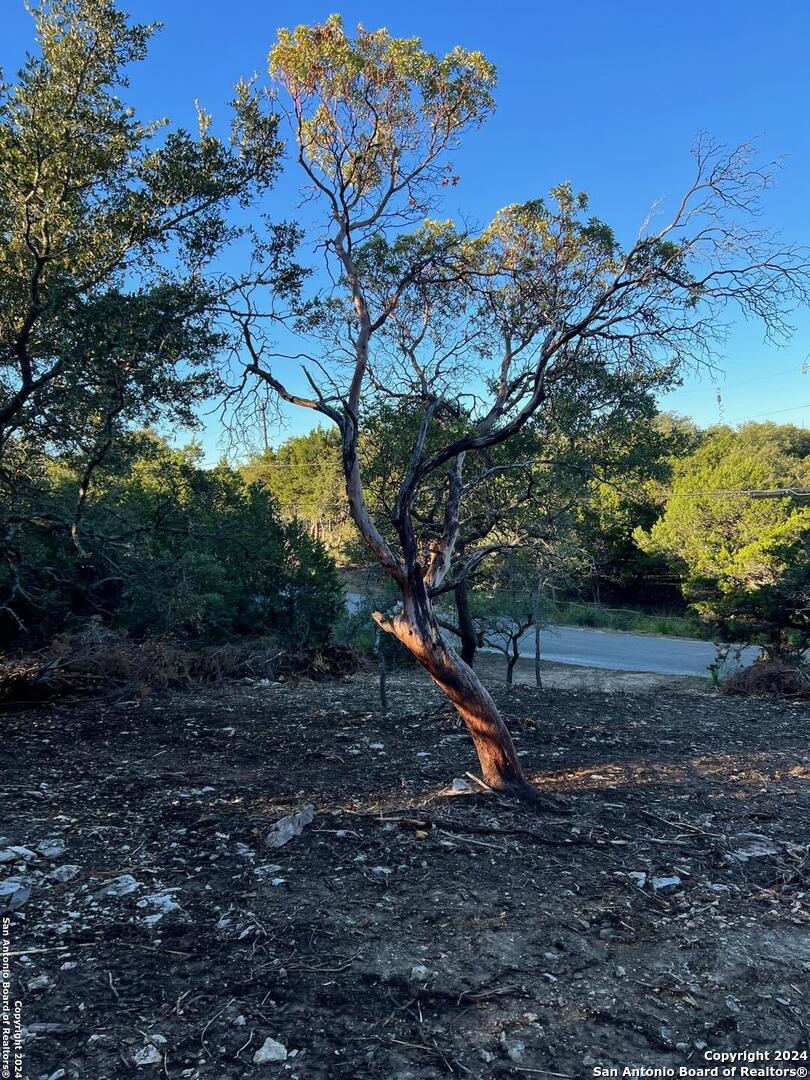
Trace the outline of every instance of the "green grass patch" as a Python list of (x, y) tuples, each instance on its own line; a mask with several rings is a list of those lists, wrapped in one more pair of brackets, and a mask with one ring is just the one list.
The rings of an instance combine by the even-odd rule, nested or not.
[(550, 624), (589, 627), (638, 633), (644, 633), (700, 639), (706, 639), (711, 636), (710, 631), (697, 618), (670, 612), (644, 612), (632, 609), (610, 608), (595, 604), (561, 602), (544, 604), (544, 618)]
[[(711, 640), (711, 630), (694, 616), (664, 610), (647, 612), (628, 608), (614, 608), (592, 603), (543, 600), (541, 608), (541, 618), (544, 625), (568, 626)], [(479, 615), (491, 614), (506, 615), (517, 608), (522, 612), (527, 605), (521, 598), (506, 592), (475, 597), (474, 610)]]

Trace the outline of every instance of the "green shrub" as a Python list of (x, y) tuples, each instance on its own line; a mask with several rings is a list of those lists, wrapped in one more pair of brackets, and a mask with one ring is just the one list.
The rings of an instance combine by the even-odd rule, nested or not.
[(635, 614), (630, 611), (615, 611), (611, 613), (610, 624), (612, 629), (626, 631), (632, 630), (635, 624), (636, 618)]
[(52, 462), (44, 492), (40, 489), (36, 496), (50, 511), (30, 520), (17, 534), (15, 571), (24, 583), (15, 612), (1, 625), (8, 639), (25, 625), (30, 639), (46, 638), (91, 617), (138, 638), (157, 636), (216, 643), (242, 637), (277, 636), (288, 649), (320, 644), (330, 639), (332, 627), (344, 603), (334, 564), (321, 544), (298, 521), (282, 521), (272, 496), (223, 464), (212, 470), (200, 469), (196, 449), (175, 450), (150, 433), (132, 437), (128, 453), (95, 482), (77, 536), (61, 524), (75, 502), (76, 477), (65, 462)]

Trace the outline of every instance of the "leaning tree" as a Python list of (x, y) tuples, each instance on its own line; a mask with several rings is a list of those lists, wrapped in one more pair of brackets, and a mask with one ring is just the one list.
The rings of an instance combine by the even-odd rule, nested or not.
[[(477, 236), (448, 223), (425, 220), (436, 200), (457, 179), (446, 157), (464, 132), (480, 124), (493, 107), (494, 69), (481, 54), (456, 48), (442, 59), (423, 49), (418, 39), (394, 39), (384, 30), (348, 33), (335, 15), (324, 24), (281, 32), (268, 61), (285, 98), (300, 167), (315, 204), (323, 210), (319, 247), (325, 254), (332, 284), (321, 304), (322, 322), (310, 311), (303, 328), (324, 333), (321, 345), (301, 348), (299, 375), (285, 375), (283, 360), (267, 335), (258, 294), (250, 291), (233, 311), (241, 328), (248, 372), (286, 402), (312, 410), (332, 420), (340, 432), (348, 505), (356, 527), (402, 596), (395, 610), (374, 614), (379, 625), (404, 645), (458, 710), (472, 738), (485, 780), (491, 787), (533, 799), (506, 725), (484, 685), (443, 638), (433, 599), (445, 587), (459, 535), (460, 509), (481, 453), (517, 437), (540, 411), (553, 408), (556, 388), (598, 359), (606, 370), (645, 373), (711, 358), (723, 340), (722, 315), (730, 305), (762, 320), (769, 336), (787, 333), (786, 311), (808, 293), (807, 261), (800, 252), (761, 230), (756, 223), (760, 192), (770, 183), (771, 169), (757, 167), (750, 147), (727, 150), (702, 137), (695, 146), (696, 178), (666, 216), (659, 206), (633, 242), (624, 247), (607, 225), (588, 215), (587, 199), (563, 184), (549, 198), (507, 207)], [(384, 401), (407, 403), (420, 414), (395, 501), (387, 511), (392, 530), (374, 518), (365, 491), (358, 446), (368, 412)], [(417, 510), (424, 489), (442, 491), (440, 534), (423, 535)]]

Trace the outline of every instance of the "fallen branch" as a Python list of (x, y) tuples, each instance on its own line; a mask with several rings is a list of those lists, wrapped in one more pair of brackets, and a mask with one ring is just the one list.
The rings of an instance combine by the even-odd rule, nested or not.
[[(356, 816), (365, 816), (382, 822), (399, 824), (401, 827), (422, 830), (450, 831), (462, 834), (467, 833), (497, 836), (524, 836), (536, 842), (547, 846), (564, 847), (577, 846), (602, 847), (627, 842), (622, 839), (594, 839), (579, 837), (554, 838), (538, 831), (520, 827), (501, 827), (469, 824), (426, 817), (415, 818), (407, 817), (384, 816), (373, 813), (365, 813), (357, 811), (348, 811)], [(551, 825), (565, 825), (566, 821), (547, 823)]]

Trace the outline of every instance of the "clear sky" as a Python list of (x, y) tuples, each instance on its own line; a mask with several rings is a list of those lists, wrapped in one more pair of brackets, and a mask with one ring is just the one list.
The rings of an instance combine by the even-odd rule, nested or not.
[[(784, 159), (778, 185), (767, 197), (766, 222), (793, 241), (810, 245), (810, 63), (810, 5), (798, 0), (683, 0), (669, 4), (622, 0), (489, 1), (429, 0), (341, 4), (336, 0), (124, 0), (123, 6), (137, 21), (164, 21), (146, 64), (133, 74), (130, 98), (144, 117), (167, 115), (179, 124), (194, 125), (194, 98), (215, 114), (223, 109), (237, 76), (266, 71), (266, 57), (277, 27), (320, 20), (338, 10), (348, 25), (387, 26), (395, 35), (420, 36), (429, 48), (443, 53), (456, 44), (483, 51), (498, 67), (497, 114), (453, 158), (463, 179), (445, 208), (448, 216), (458, 212), (482, 224), (503, 204), (534, 198), (565, 178), (590, 193), (592, 210), (625, 237), (634, 235), (651, 204), (661, 196), (678, 194), (690, 179), (690, 142), (700, 129), (728, 143), (758, 137), (764, 156)], [(758, 325), (736, 324), (727, 345), (719, 408), (712, 383), (691, 378), (661, 404), (705, 423), (755, 417), (810, 424), (810, 373), (800, 372), (810, 353), (810, 312), (797, 313), (795, 338), (782, 350), (764, 346)], [(20, 0), (0, 0), (0, 67), (14, 71), (31, 43), (31, 23)], [(272, 199), (271, 211), (279, 218), (293, 214), (298, 180), (291, 168)], [(206, 439), (207, 452), (214, 451), (214, 431)]]

